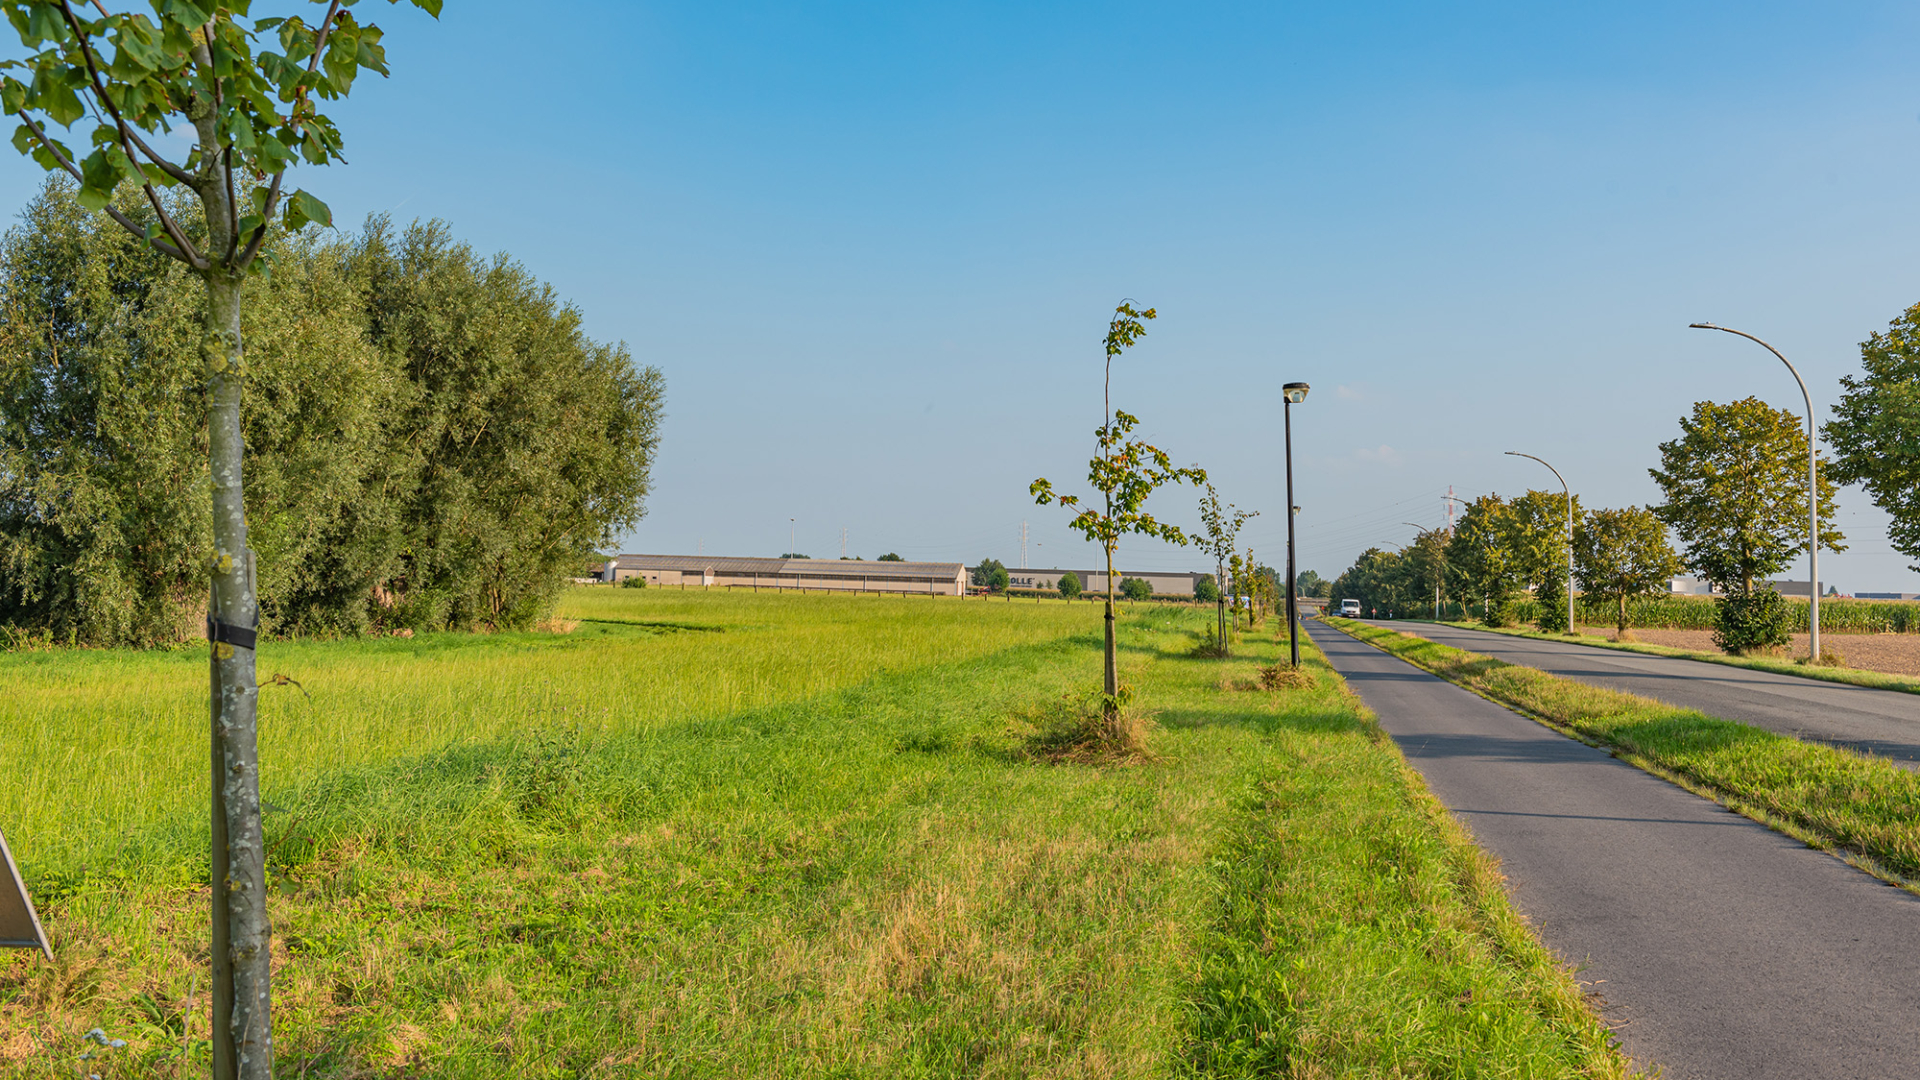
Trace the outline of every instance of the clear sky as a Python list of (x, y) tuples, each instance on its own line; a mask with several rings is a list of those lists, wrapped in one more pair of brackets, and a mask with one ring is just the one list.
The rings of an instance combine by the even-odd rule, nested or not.
[[(1294, 415), (1301, 565), (1333, 577), (1361, 550), (1445, 521), (1441, 496), (1553, 486), (1551, 474), (1505, 449), (1552, 460), (1591, 507), (1657, 501), (1647, 470), (1694, 401), (1748, 396), (1801, 410), (1792, 377), (1755, 344), (1685, 327), (1707, 319), (1768, 337), (1802, 368), (1823, 419), (1864, 338), (1919, 300), (1920, 8), (1908, 3), (945, 3), (448, 2), (441, 20), (375, 3), (356, 9), (386, 28), (392, 80), (366, 79), (338, 110), (349, 162), (300, 177), (349, 225), (370, 213), (443, 218), (482, 252), (507, 251), (580, 307), (594, 337), (622, 340), (668, 377), (668, 414), (648, 514), (624, 550), (755, 555), (801, 552), (864, 555), (1020, 564), (1020, 523), (1030, 522), (1029, 566), (1091, 566), (1095, 554), (1025, 492), (1037, 475), (1080, 490), (1100, 411), (1101, 336), (1113, 304), (1127, 296), (1161, 311), (1146, 340), (1116, 365), (1114, 399), (1180, 461), (1205, 465), (1228, 501), (1266, 512), (1246, 533), (1263, 562), (1285, 557), (1279, 383), (1303, 379), (1315, 389)], [(1824, 579), (1844, 590), (1920, 590), (1864, 492), (1842, 489), (1840, 521), (1852, 550), (1823, 559)], [(1204, 568), (1199, 554), (1133, 540), (1120, 561), (1142, 569)], [(16, 208), (40, 182), (36, 165), (0, 158), (0, 197)], [(1167, 519), (1197, 524), (1192, 492), (1172, 488), (1152, 504)]]

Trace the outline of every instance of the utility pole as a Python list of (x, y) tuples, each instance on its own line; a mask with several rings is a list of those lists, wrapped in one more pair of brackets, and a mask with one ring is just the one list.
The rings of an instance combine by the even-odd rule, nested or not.
[(1024, 520), (1021, 524), (1021, 569), (1025, 570), (1027, 567), (1028, 523)]
[(841, 559), (845, 560), (847, 552), (847, 529), (843, 526), (841, 530)]

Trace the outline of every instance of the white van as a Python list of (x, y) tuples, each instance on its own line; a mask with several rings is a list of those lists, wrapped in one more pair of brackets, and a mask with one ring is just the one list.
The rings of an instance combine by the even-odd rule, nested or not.
[(1361, 614), (1361, 602), (1356, 599), (1346, 599), (1341, 601), (1339, 612), (1341, 617), (1352, 618), (1359, 618)]

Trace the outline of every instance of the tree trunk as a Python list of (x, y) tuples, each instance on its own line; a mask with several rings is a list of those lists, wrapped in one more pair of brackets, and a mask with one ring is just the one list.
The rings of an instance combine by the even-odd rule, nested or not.
[(1626, 593), (1622, 591), (1619, 596), (1619, 607), (1617, 631), (1619, 635), (1624, 635), (1628, 630), (1627, 597)]
[(1102, 710), (1110, 721), (1118, 717), (1118, 691), (1115, 628), (1115, 596), (1112, 546), (1108, 545), (1106, 549), (1107, 584), (1104, 619), (1105, 637), (1104, 662), (1104, 691), (1107, 696)]
[(269, 925), (266, 901), (263, 834), (260, 815), (254, 634), (259, 622), (243, 497), (243, 440), (241, 410), (245, 375), (240, 327), (242, 276), (217, 268), (205, 276), (208, 301), (202, 356), (208, 378), (208, 425), (214, 539), (209, 626), (211, 645), (212, 880), (214, 992), (214, 1080), (270, 1080), (272, 1073)]

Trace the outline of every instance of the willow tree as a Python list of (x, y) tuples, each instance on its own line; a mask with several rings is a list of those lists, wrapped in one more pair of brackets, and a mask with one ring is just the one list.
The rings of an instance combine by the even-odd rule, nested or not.
[(1106, 560), (1106, 578), (1103, 718), (1108, 722), (1108, 737), (1119, 736), (1120, 689), (1117, 677), (1114, 556), (1120, 537), (1129, 534), (1146, 535), (1184, 546), (1189, 540), (1178, 526), (1158, 520), (1143, 508), (1152, 491), (1169, 482), (1206, 483), (1203, 469), (1174, 467), (1168, 453), (1131, 435), (1139, 419), (1111, 406), (1111, 369), (1113, 361), (1145, 335), (1144, 322), (1157, 316), (1155, 309), (1136, 310), (1128, 300), (1116, 307), (1105, 338), (1105, 380), (1103, 384), (1103, 423), (1096, 431), (1096, 454), (1089, 462), (1088, 481), (1100, 495), (1100, 507), (1081, 507), (1080, 496), (1056, 494), (1051, 481), (1039, 477), (1030, 486), (1030, 493), (1041, 506), (1055, 502), (1069, 509), (1080, 508), (1069, 526), (1102, 547)]
[[(0, 0), (28, 55), (0, 62), (0, 106), (19, 121), (13, 145), (45, 168), (72, 176), (84, 207), (107, 215), (155, 250), (184, 264), (203, 281), (205, 306), (199, 350), (206, 391), (213, 548), (204, 555), (212, 587), (207, 620), (211, 673), (212, 869), (215, 1077), (268, 1078), (272, 1071), (269, 937), (258, 789), (255, 651), (258, 610), (244, 508), (241, 409), (248, 370), (240, 330), (245, 282), (268, 269), (259, 257), (273, 221), (297, 231), (310, 223), (331, 224), (327, 205), (303, 189), (284, 184), (289, 168), (341, 160), (341, 134), (318, 106), (348, 94), (362, 68), (386, 75), (380, 29), (356, 21), (346, 0), (312, 0), (326, 12), (312, 23), (295, 14), (255, 16), (250, 0), (150, 0), (151, 13), (109, 11), (103, 2)], [(113, 204), (122, 184), (137, 188), (153, 211), (144, 225)], [(192, 146), (176, 161), (159, 151), (175, 133), (188, 134)], [(55, 137), (54, 126), (85, 139), (76, 150)], [(410, 0), (436, 17), (442, 0)], [(159, 188), (184, 187), (189, 199), (166, 198)]]

